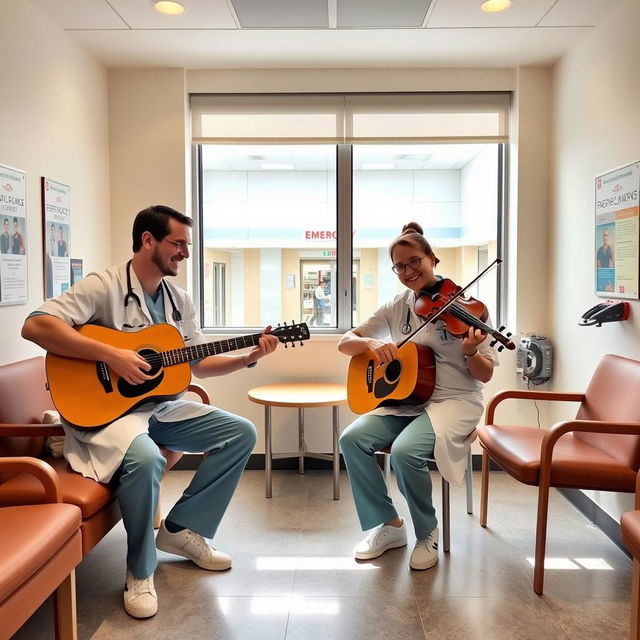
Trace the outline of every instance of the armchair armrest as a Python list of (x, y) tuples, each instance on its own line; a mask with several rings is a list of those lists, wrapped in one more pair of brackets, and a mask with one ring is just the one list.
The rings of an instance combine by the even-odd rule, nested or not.
[(513, 389), (511, 390), (503, 390), (494, 395), (487, 406), (486, 413), (485, 424), (494, 424), (494, 416), (496, 408), (502, 401), (509, 399), (524, 399), (554, 401), (564, 401), (581, 402), (585, 400), (585, 393), (569, 392), (556, 392), (529, 390), (519, 390)]
[(199, 396), (204, 404), (210, 404), (210, 399), (208, 393), (204, 387), (198, 384), (194, 383), (190, 383), (187, 389), (188, 392), (194, 393)]
[(59, 424), (44, 424), (36, 423), (30, 424), (8, 423), (0, 423), (0, 437), (34, 437), (65, 436), (63, 426)]
[(57, 472), (46, 462), (37, 458), (27, 457), (4, 457), (0, 459), (0, 473), (29, 473), (38, 479), (44, 487), (46, 501), (50, 503), (58, 503), (62, 502), (62, 493)]
[[(554, 447), (560, 437), (570, 432), (575, 431), (597, 433), (606, 433), (620, 435), (640, 435), (640, 423), (620, 423), (603, 421), (585, 420), (571, 420), (557, 423), (550, 428), (544, 435), (541, 447), (540, 468), (540, 481), (542, 482), (543, 477), (550, 477), (553, 452)], [(636, 487), (639, 486), (637, 481)]]

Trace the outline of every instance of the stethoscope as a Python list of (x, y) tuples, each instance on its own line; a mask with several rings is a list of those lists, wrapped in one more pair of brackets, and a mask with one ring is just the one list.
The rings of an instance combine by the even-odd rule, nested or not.
[[(131, 260), (129, 260), (126, 265), (127, 287), (127, 292), (124, 298), (124, 307), (127, 308), (130, 301), (134, 300), (142, 311), (142, 305), (139, 296), (133, 291), (132, 287), (130, 271), (131, 267)], [(163, 278), (162, 285), (169, 299), (172, 309), (172, 319), (179, 325), (183, 324), (182, 316), (175, 303), (173, 297), (167, 284)], [(137, 328), (125, 322), (122, 327), (129, 328)], [(139, 325), (138, 328), (140, 328), (145, 325)]]
[(401, 333), (405, 335), (407, 335), (412, 332), (412, 327), (410, 321), (410, 308), (407, 308), (407, 313), (405, 322), (401, 327)]

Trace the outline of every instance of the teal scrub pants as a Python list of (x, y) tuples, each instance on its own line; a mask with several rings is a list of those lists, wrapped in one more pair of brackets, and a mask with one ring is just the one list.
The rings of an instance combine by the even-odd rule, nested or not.
[(168, 422), (160, 421), (154, 416), (149, 419), (149, 434), (141, 434), (133, 440), (111, 482), (116, 486), (125, 529), (127, 533), (127, 567), (137, 578), (145, 578), (155, 572), (157, 561), (153, 523), (159, 496), (160, 483), (166, 463), (157, 446), (162, 445), (171, 450), (193, 453), (208, 452), (183, 494), (165, 518), (208, 538), (213, 538), (229, 503), (256, 442), (256, 429), (250, 421), (216, 408), (209, 413), (188, 419)]
[(399, 489), (407, 501), (417, 541), (425, 539), (437, 525), (437, 520), (432, 502), (432, 484), (428, 467), (428, 459), (433, 458), (435, 435), (428, 415), (424, 413), (418, 416), (363, 415), (347, 427), (339, 439), (348, 473), (357, 512), (363, 530), (367, 530), (398, 517), (374, 453), (391, 444), (391, 460)]

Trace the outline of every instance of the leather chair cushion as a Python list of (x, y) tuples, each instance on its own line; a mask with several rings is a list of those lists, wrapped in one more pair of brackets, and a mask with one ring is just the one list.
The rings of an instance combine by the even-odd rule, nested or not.
[[(575, 437), (570, 433), (561, 437), (554, 447), (551, 477), (551, 486), (627, 492), (634, 492), (637, 473), (607, 453), (589, 443)], [(546, 430), (533, 427), (506, 425), (486, 425), (478, 428), (478, 434), (481, 445), (490, 452), (490, 457), (502, 468), (523, 483), (536, 486), (539, 482), (541, 444)]]
[(23, 584), (57, 553), (81, 526), (81, 513), (77, 506), (56, 503), (24, 506), (7, 507), (0, 509), (0, 573), (0, 603)]
[[(62, 501), (80, 507), (83, 519), (89, 519), (109, 503), (114, 497), (112, 489), (107, 485), (98, 483), (73, 471), (65, 459), (44, 458), (58, 473), (62, 491)], [(40, 482), (32, 475), (23, 473), (13, 476), (0, 485), (0, 507), (22, 504), (32, 505), (44, 502), (44, 491)]]
[(623, 542), (627, 548), (636, 559), (640, 559), (640, 512), (639, 510), (627, 512), (622, 514), (621, 521), (621, 530)]

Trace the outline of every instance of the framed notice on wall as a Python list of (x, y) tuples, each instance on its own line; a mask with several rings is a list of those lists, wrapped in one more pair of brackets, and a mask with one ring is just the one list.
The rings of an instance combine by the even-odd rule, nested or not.
[(71, 286), (70, 243), (71, 218), (70, 197), (70, 187), (42, 176), (41, 188), (42, 192), (43, 224), (44, 254), (44, 291), (45, 299), (58, 296)]
[(613, 298), (623, 298), (636, 299), (640, 298), (639, 288), (640, 272), (639, 250), (640, 240), (640, 160), (622, 167), (597, 176), (595, 180), (595, 286), (597, 295)]
[(26, 210), (26, 174), (22, 171), (0, 165), (0, 305), (23, 304), (27, 302), (27, 240), (26, 225), (27, 221)]

